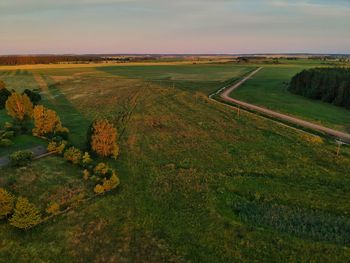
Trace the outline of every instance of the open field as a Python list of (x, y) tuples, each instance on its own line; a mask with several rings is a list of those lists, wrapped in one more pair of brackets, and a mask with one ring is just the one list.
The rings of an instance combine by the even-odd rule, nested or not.
[[(240, 100), (253, 104), (261, 106), (283, 113), (291, 115), (342, 131), (350, 132), (350, 112), (349, 110), (326, 103), (315, 100), (308, 99), (291, 93), (287, 90), (289, 80), (297, 73), (310, 66), (310, 65), (301, 64), (297, 66), (282, 66), (278, 65), (274, 66), (266, 66), (250, 80), (245, 83), (231, 94), (231, 96)], [(323, 64), (312, 64), (313, 67), (319, 66)]]
[(190, 60), (168, 61), (161, 61), (157, 62), (153, 61), (147, 62), (122, 62), (118, 63), (114, 62), (88, 63), (68, 63), (46, 64), (22, 65), (9, 65), (11, 66), (4, 65), (0, 65), (0, 70), (23, 70), (42, 69), (53, 68), (60, 69), (83, 68), (99, 67), (114, 66), (151, 66), (156, 65), (160, 66), (175, 65), (190, 65), (194, 64), (223, 63), (230, 61), (230, 59), (224, 59), (220, 58), (216, 59), (215, 58), (211, 58), (206, 60), (196, 60), (192, 61)]
[[(225, 262), (346, 262), (350, 256), (350, 148), (342, 147), (340, 157), (335, 155), (336, 146), (328, 141), (317, 143), (309, 136), (249, 113), (238, 114), (227, 107), (209, 100), (207, 95), (254, 69), (256, 65), (209, 64), (205, 65), (127, 66), (107, 67), (28, 69), (21, 71), (0, 71), (0, 76), (11, 89), (21, 90), (27, 86), (42, 89), (43, 103), (58, 112), (63, 122), (70, 130), (73, 143), (80, 148), (84, 147), (87, 127), (96, 116), (108, 116), (123, 134), (120, 138), (121, 156), (117, 161), (108, 161), (117, 170), (121, 179), (121, 186), (117, 191), (87, 203), (54, 220), (23, 233), (4, 224), (0, 224), (0, 261), (5, 258), (7, 262)], [(81, 183), (81, 172), (57, 157), (47, 157), (17, 172), (11, 167), (0, 171), (0, 185), (4, 185), (17, 194), (23, 194), (39, 205), (41, 200), (54, 196), (65, 197), (72, 189), (85, 190)], [(124, 122), (118, 118), (119, 114), (136, 104), (130, 119)], [(7, 118), (3, 109), (0, 113), (0, 124)], [(280, 75), (285, 78), (286, 74), (282, 69)]]

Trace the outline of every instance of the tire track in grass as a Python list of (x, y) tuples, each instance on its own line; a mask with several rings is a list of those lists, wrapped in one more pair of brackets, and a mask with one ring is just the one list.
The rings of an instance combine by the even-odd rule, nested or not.
[(35, 73), (33, 76), (38, 85), (40, 89), (42, 94), (44, 94), (51, 102), (54, 99), (50, 92), (47, 84), (43, 78), (41, 74)]
[(78, 111), (73, 103), (67, 98), (65, 93), (62, 91), (61, 86), (62, 84), (58, 83), (49, 75), (41, 75), (41, 79), (45, 84), (47, 91), (48, 100), (46, 101), (45, 106), (55, 110), (60, 117), (64, 126), (70, 130), (70, 137), (74, 145), (78, 147), (83, 148), (85, 143), (86, 137), (85, 139), (86, 132), (90, 124), (90, 120), (87, 119), (82, 113)]

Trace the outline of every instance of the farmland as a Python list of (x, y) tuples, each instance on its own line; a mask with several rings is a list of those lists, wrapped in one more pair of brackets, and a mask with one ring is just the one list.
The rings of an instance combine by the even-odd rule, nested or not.
[[(25, 232), (17, 230), (6, 224), (0, 224), (0, 261), (4, 259), (8, 262), (154, 262), (281, 262), (288, 261), (311, 262), (345, 262), (350, 256), (350, 176), (350, 149), (344, 146), (337, 157), (335, 143), (326, 139), (314, 141), (313, 136), (244, 111), (239, 116), (236, 111), (208, 99), (209, 94), (255, 69), (256, 63), (232, 64), (212, 64), (114, 66), (53, 68), (28, 67), (20, 70), (0, 69), (0, 77), (10, 89), (21, 91), (25, 88), (40, 89), (44, 105), (57, 111), (64, 125), (69, 128), (72, 144), (83, 149), (89, 124), (97, 117), (108, 117), (119, 130), (120, 159), (108, 161), (117, 170), (122, 183), (116, 191), (87, 202), (65, 214)], [(281, 84), (305, 67), (312, 67), (319, 64), (293, 61), (286, 65), (266, 65), (264, 71), (233, 93), (235, 97), (348, 131), (349, 111), (289, 94)], [(55, 155), (32, 162), (29, 166), (19, 169), (7, 167), (0, 170), (0, 184), (16, 194), (25, 196), (41, 208), (42, 200), (69, 199), (71, 192), (89, 195), (81, 180), (81, 172)], [(27, 148), (42, 142), (32, 137), (21, 137), (16, 144)], [(117, 117), (126, 110), (133, 110), (129, 120), (124, 121)], [(5, 110), (0, 110), (0, 124), (8, 120)], [(3, 155), (17, 149), (9, 149), (0, 151)]]

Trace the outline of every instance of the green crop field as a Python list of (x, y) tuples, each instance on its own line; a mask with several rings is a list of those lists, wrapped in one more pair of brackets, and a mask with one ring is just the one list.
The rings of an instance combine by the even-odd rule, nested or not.
[(344, 108), (339, 107), (320, 101), (308, 99), (291, 93), (287, 90), (290, 79), (296, 74), (306, 68), (321, 66), (325, 66), (323, 64), (315, 62), (310, 64), (306, 63), (301, 63), (297, 64), (295, 62), (290, 64), (274, 65), (260, 65), (264, 68), (250, 80), (245, 83), (231, 94), (232, 97), (257, 105), (261, 106), (283, 113), (291, 115), (320, 124), (343, 131), (350, 132), (350, 111)]
[[(27, 87), (41, 89), (43, 104), (57, 111), (64, 125), (68, 127), (73, 144), (82, 149), (85, 145), (87, 128), (95, 117), (108, 117), (118, 129), (121, 155), (118, 160), (107, 161), (118, 173), (122, 182), (117, 190), (86, 202), (65, 214), (27, 231), (20, 231), (3, 222), (0, 223), (0, 261), (13, 262), (346, 262), (350, 257), (350, 148), (343, 146), (340, 156), (336, 156), (336, 145), (330, 141), (314, 141), (312, 136), (243, 111), (238, 117), (237, 111), (208, 99), (207, 95), (256, 68), (256, 64), (207, 64), (203, 65), (129, 66), (54, 69), (39, 69), (16, 71), (0, 71), (0, 79), (5, 81), (8, 88), (20, 91)], [(73, 193), (89, 195), (82, 181), (81, 170), (57, 157), (51, 156), (32, 162), (29, 166), (18, 169), (11, 167), (0, 169), (0, 185), (18, 196), (24, 195), (43, 210), (43, 200), (69, 199)], [(236, 92), (235, 96), (248, 100), (256, 93), (256, 102), (266, 91), (277, 109), (282, 105), (277, 103), (278, 94), (286, 94), (280, 101), (308, 101), (288, 94), (280, 85), (303, 67), (297, 66), (269, 66), (257, 76), (265, 80), (270, 88), (262, 89), (254, 79)], [(342, 127), (347, 119), (346, 112), (332, 106), (310, 102), (310, 113), (303, 108), (300, 115)], [(129, 121), (121, 121), (118, 117), (123, 110), (133, 108)], [(36, 143), (32, 137), (20, 138), (18, 144), (28, 147)], [(8, 120), (5, 110), (0, 110), (0, 124)], [(328, 109), (332, 109), (332, 116), (326, 115)]]

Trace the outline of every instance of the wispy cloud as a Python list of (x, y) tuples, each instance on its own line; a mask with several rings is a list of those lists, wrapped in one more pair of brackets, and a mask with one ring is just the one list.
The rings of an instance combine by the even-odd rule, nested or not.
[(335, 17), (335, 18), (340, 16), (345, 17), (345, 16), (349, 17), (350, 7), (350, 1), (316, 1), (298, 0), (294, 1), (282, 0), (277, 1), (271, 1), (271, 5), (275, 7), (285, 8), (292, 9), (299, 12), (304, 13), (315, 16)]

